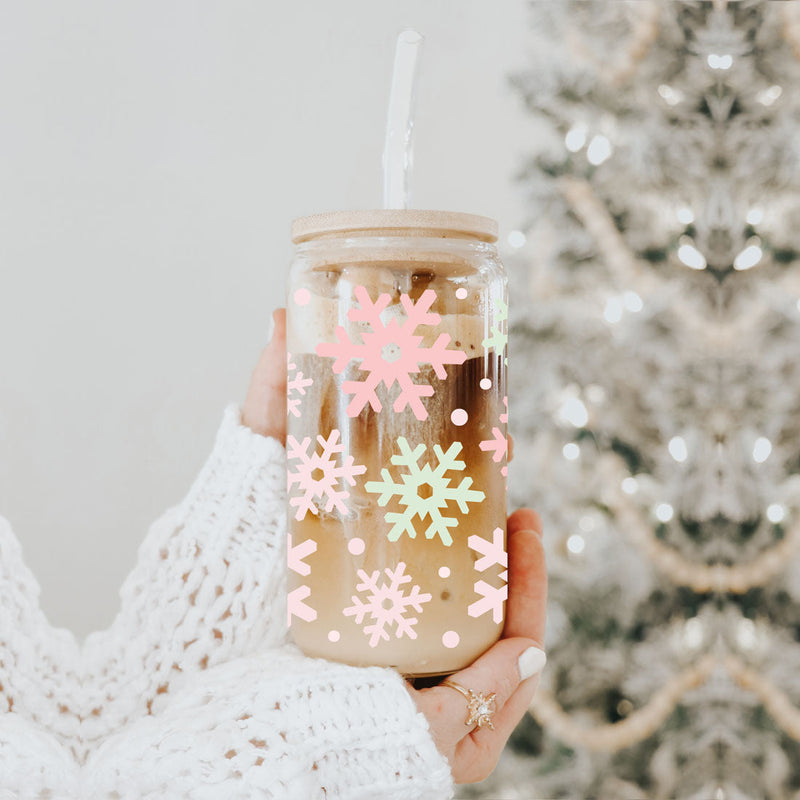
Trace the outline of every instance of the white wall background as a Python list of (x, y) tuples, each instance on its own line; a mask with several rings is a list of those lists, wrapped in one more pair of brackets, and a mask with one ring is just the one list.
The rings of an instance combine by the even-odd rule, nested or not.
[(209, 451), (226, 402), (243, 399), (255, 361), (266, 340), (271, 310), (283, 304), (284, 276), (290, 257), (289, 224), (294, 217), (325, 210), (378, 206), (381, 198), (380, 156), (395, 37), (404, 26), (413, 26), (425, 35), (416, 132), (414, 206), (482, 213), (499, 219), (504, 236), (522, 219), (521, 192), (512, 182), (533, 131), (505, 77), (524, 63), (527, 24), (525, 0), (336, 0), (241, 0), (225, 3), (172, 0), (33, 2), (0, 4), (0, 513), (10, 521), (42, 588), (41, 603), (54, 625), (69, 627), (80, 636), (109, 624), (118, 608), (118, 591), (150, 522), (184, 495)]

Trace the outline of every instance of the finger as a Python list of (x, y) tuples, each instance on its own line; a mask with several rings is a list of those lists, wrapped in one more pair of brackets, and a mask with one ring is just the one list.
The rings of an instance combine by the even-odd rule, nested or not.
[(452, 758), (452, 770), (455, 780), (460, 783), (471, 783), (484, 780), (492, 772), (507, 741), (528, 710), (539, 682), (539, 672), (533, 676), (523, 681), (505, 704), (493, 717), (494, 730), (483, 728), (476, 729), (459, 741)]
[(509, 462), (511, 462), (513, 458), (514, 444), (513, 438), (509, 435), (507, 438), (508, 443), (507, 460)]
[(286, 324), (285, 309), (279, 308), (273, 313), (274, 327), (273, 334), (269, 343), (263, 350), (252, 374), (250, 385), (242, 409), (242, 422), (255, 432), (265, 436), (272, 436), (284, 442), (286, 434)]
[[(532, 646), (543, 648), (540, 643), (525, 638), (510, 638), (500, 640), (468, 667), (449, 677), (464, 688), (485, 694), (496, 694), (492, 711), (502, 708), (520, 685), (519, 656)], [(454, 744), (475, 729), (476, 723), (468, 724), (468, 699), (451, 687), (441, 685), (416, 691), (417, 704), (426, 716), (439, 719), (441, 723), (437, 727), (437, 735), (443, 744)]]
[(515, 511), (509, 516), (507, 521), (509, 532), (525, 529), (536, 531), (541, 536), (543, 527), (540, 515), (535, 511), (529, 508), (523, 507)]
[(523, 637), (544, 643), (545, 631), (547, 588), (547, 576), (544, 550), (541, 538), (542, 523), (538, 514), (530, 509), (520, 509), (509, 517), (507, 546), (509, 563), (509, 591), (503, 637)]

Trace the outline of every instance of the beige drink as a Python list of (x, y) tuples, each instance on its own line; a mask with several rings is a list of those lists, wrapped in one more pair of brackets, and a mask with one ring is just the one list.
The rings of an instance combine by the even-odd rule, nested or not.
[(360, 665), (393, 666), (409, 676), (444, 674), (462, 668), (490, 646), (502, 633), (507, 574), (505, 546), (506, 484), (505, 322), (503, 297), (471, 260), (454, 256), (460, 245), (443, 244), (436, 253), (404, 245), (394, 258), (379, 260), (364, 240), (357, 256), (333, 253), (304, 273), (302, 285), (289, 293), (289, 420), (287, 444), (289, 483), (289, 614), (291, 635), (305, 653)]

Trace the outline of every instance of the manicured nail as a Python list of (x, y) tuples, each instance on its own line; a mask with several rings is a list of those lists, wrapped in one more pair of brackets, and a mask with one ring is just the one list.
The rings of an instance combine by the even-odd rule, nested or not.
[(542, 671), (546, 663), (546, 655), (544, 651), (538, 647), (532, 646), (525, 650), (520, 656), (518, 660), (519, 671), (521, 680), (525, 680)]

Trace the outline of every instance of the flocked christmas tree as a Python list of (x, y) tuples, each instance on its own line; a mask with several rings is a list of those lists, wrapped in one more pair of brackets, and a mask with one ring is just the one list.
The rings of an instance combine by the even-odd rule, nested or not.
[(512, 502), (537, 507), (544, 517), (550, 584), (547, 637), (548, 661), (530, 716), (518, 727), (494, 775), (479, 787), (461, 788), (459, 798), (800, 798), (800, 266), (800, 3), (758, 0), (593, 2), (537, 0), (531, 4), (530, 63), (513, 79), (539, 130), (521, 178), (529, 200), (529, 215), (512, 241), (520, 247), (511, 269), (510, 429), (517, 443), (510, 473)]

